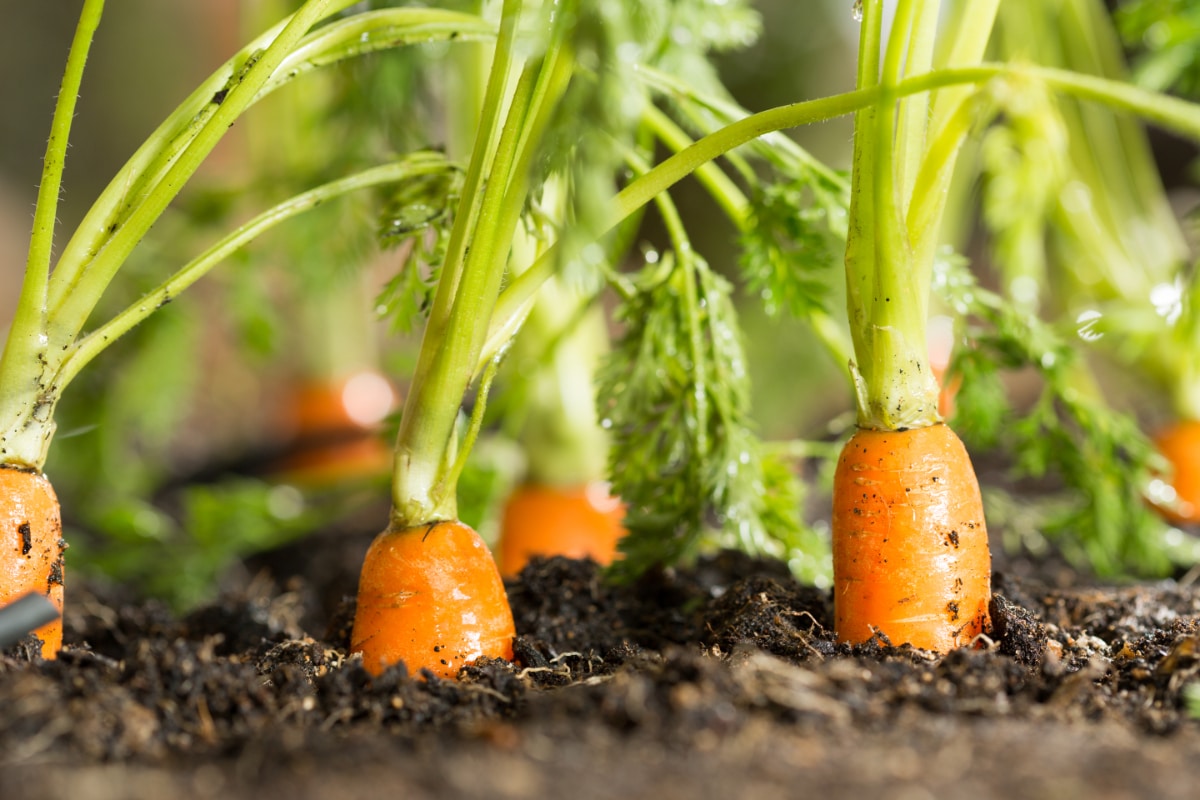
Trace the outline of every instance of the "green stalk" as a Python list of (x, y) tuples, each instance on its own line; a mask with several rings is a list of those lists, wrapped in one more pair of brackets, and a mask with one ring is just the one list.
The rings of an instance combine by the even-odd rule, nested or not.
[[(932, 266), (915, 261), (903, 217), (907, 202), (897, 178), (902, 156), (922, 140), (924, 131), (907, 130), (898, 136), (896, 117), (896, 89), (902, 77), (902, 55), (906, 49), (914, 7), (912, 1), (901, 3), (886, 51), (879, 85), (882, 91), (878, 105), (862, 130), (856, 128), (856, 140), (863, 139), (863, 151), (874, 155), (860, 167), (871, 172), (858, 183), (866, 189), (866, 200), (859, 206), (851, 205), (850, 239), (859, 227), (872, 229), (874, 242), (867, 260), (848, 244), (846, 261), (851, 329), (863, 391), (859, 399), (859, 426), (868, 428), (891, 429), (924, 426), (937, 421), (937, 384), (928, 363), (926, 336), (927, 301)], [(856, 225), (855, 210), (874, 218)]]
[[(194, 169), (236, 115), (258, 99), (307, 71), (359, 54), (410, 43), (435, 40), (478, 41), (494, 38), (495, 28), (477, 17), (434, 9), (388, 9), (337, 20), (297, 40), (306, 27), (328, 19), (352, 5), (355, 0), (324, 0), (313, 2), (251, 43), (208, 79), (148, 138), (100, 195), (64, 249), (47, 280), (51, 205), (42, 205), (31, 245), (31, 267), (0, 371), (0, 450), (15, 463), (42, 462), (54, 430), (50, 413), (63, 386), (51, 380), (108, 283), (125, 258), (109, 245), (122, 235), (128, 248), (140, 237), (129, 234), (128, 223), (139, 212), (142, 226), (156, 214), (145, 209), (150, 198), (162, 209)], [(84, 50), (72, 50), (50, 145), (62, 148), (71, 114), (62, 114), (78, 92), (69, 91), (70, 76), (81, 71)], [(80, 31), (94, 29), (102, 3), (89, 0), (81, 16)], [(41, 187), (42, 196), (56, 199), (62, 158)], [(18, 357), (23, 343), (43, 343), (43, 350), (29, 358)], [(107, 276), (92, 268), (101, 253)], [(180, 168), (185, 155), (191, 166)], [(89, 350), (102, 340), (91, 340)]]
[[(858, 369), (858, 424), (864, 428), (891, 430), (928, 426), (941, 420), (937, 410), (939, 388), (928, 359), (927, 322), (933, 258), (946, 188), (962, 138), (958, 129), (936, 131), (932, 141), (929, 137), (930, 100), (917, 104), (901, 95), (904, 76), (925, 71), (933, 60), (933, 34), (941, 5), (918, 0), (901, 0), (889, 38), (878, 83), (881, 91), (875, 111), (865, 110), (857, 115), (851, 210), (846, 259), (848, 304)], [(877, 26), (882, 5), (872, 2), (865, 11), (860, 52), (860, 89), (869, 87), (879, 46)], [(979, 33), (970, 40), (985, 43), (992, 21), (963, 15), (953, 21)], [(982, 54), (959, 51), (952, 57), (977, 60)], [(932, 177), (939, 192), (931, 193), (921, 180)], [(923, 205), (915, 220), (909, 212), (914, 202)], [(935, 160), (931, 175), (923, 166), (927, 159)]]
[[(457, 215), (450, 242), (461, 241), (461, 268), (443, 272), (398, 435), (393, 486), (392, 527), (403, 528), (456, 517), (452, 440), (460, 404), (472, 380), (493, 313), (519, 217), (525, 202), (532, 159), (548, 123), (552, 107), (570, 75), (570, 59), (561, 46), (566, 31), (560, 22), (553, 27), (551, 44), (540, 64), (523, 69), (500, 125), (505, 82), (519, 61), (513, 47), (521, 0), (506, 0), (484, 105), (485, 115), (468, 170), (468, 185), (459, 207), (479, 204), (474, 220), (464, 213)], [(480, 199), (471, 196), (471, 174), (488, 177)], [(448, 266), (456, 255), (452, 249), (448, 255)]]
[(49, 343), (46, 337), (47, 295), (57, 207), (70, 131), (88, 53), (103, 12), (104, 0), (87, 0), (81, 13), (70, 49), (53, 117), (37, 199), (26, 269), (17, 306), (0, 361), (0, 420), (11, 426), (0, 430), (0, 462), (41, 469), (54, 428), (52, 399), (58, 388), (45, 382), (43, 369), (48, 357)]
[[(905, 145), (897, 165), (897, 181), (903, 196), (912, 197), (912, 184), (926, 148), (926, 135), (931, 97), (927, 94), (916, 94), (901, 100), (897, 139)], [(910, 76), (927, 72), (932, 68), (940, 5), (939, 0), (915, 0), (902, 4), (912, 9), (906, 13), (911, 17), (910, 32), (905, 53), (903, 75)]]
[[(749, 224), (750, 201), (737, 185), (712, 161), (696, 169), (695, 176), (707, 190), (739, 232), (745, 232)], [(854, 385), (850, 365), (852, 361), (852, 345), (846, 338), (841, 328), (829, 314), (821, 310), (810, 311), (807, 320), (817, 337), (826, 348), (847, 379), (852, 390)], [(689, 135), (664, 113), (652, 106), (647, 111), (646, 122), (664, 144), (674, 152), (679, 152), (695, 144)]]
[[(53, 205), (43, 206), (32, 242), (30, 287), (17, 314), (19, 324), (9, 340), (26, 349), (0, 361), (0, 419), (5, 427), (0, 435), (0, 455), (6, 462), (41, 468), (54, 432), (53, 410), (62, 389), (49, 380), (116, 270), (242, 109), (246, 107), (276, 65), (332, 0), (311, 0), (294, 17), (216, 111), (160, 184), (109, 242), (56, 305), (54, 291), (59, 271), (47, 279), (48, 236), (52, 235)], [(55, 116), (47, 157), (49, 184), (42, 185), (43, 192), (54, 186), (52, 197), (56, 198), (69, 122), (87, 53), (103, 4), (93, 0), (84, 7)]]
[(578, 487), (605, 477), (609, 438), (599, 423), (594, 394), (594, 373), (610, 345), (603, 309), (584, 293), (553, 278), (542, 287), (528, 317), (515, 340), (512, 358), (520, 372), (521, 423), (517, 433), (527, 460), (525, 481), (542, 486)]
[[(1001, 0), (966, 0), (950, 4), (944, 34), (941, 38), (947, 49), (936, 55), (936, 63), (939, 68), (952, 68), (979, 63), (985, 53)], [(930, 130), (934, 132), (940, 131), (947, 117), (957, 109), (965, 98), (975, 90), (966, 84), (938, 91), (930, 100)]]
[[(694, 145), (665, 159), (646, 174), (639, 176), (613, 198), (609, 219), (595, 232), (599, 238), (663, 192), (707, 163), (760, 136), (871, 109), (883, 93), (877, 85), (819, 99), (786, 105), (753, 114), (728, 125), (696, 141)], [(1065, 70), (1024, 65), (984, 63), (969, 67), (942, 68), (904, 80), (893, 89), (895, 97), (948, 88), (977, 87), (995, 78), (1010, 77), (1039, 81), (1057, 92), (1105, 105), (1115, 110), (1137, 116), (1193, 140), (1200, 141), (1200, 106), (1163, 94), (1114, 81), (1082, 75)], [(494, 353), (504, 339), (500, 335), (527, 311), (526, 304), (562, 257), (552, 245), (526, 272), (513, 280), (499, 297), (484, 354)], [(866, 247), (866, 242), (859, 235), (856, 247)]]
[(68, 351), (54, 379), (55, 384), (61, 391), (89, 363), (114, 341), (125, 334), (159, 308), (168, 303), (225, 259), (271, 228), (333, 199), (355, 191), (403, 181), (418, 175), (438, 173), (445, 168), (445, 160), (438, 154), (419, 154), (397, 162), (375, 167), (353, 175), (333, 181), (288, 199), (240, 226), (177, 271), (172, 276), (104, 324), (75, 343)]
[[(931, 263), (935, 255), (956, 161), (972, 125), (977, 119), (977, 91), (969, 87), (950, 87), (932, 93), (925, 153), (920, 153), (918, 171), (910, 188), (906, 222), (909, 230), (918, 236), (912, 240), (916, 259), (922, 263)], [(951, 4), (951, 12), (944, 34), (951, 47), (944, 59), (937, 62), (943, 67), (977, 64), (985, 54), (999, 7), (999, 0), (969, 0), (965, 3)]]
[(309, 28), (319, 20), (332, 0), (309, 0), (289, 21), (269, 46), (227, 93), (189, 144), (159, 182), (104, 245), (74, 282), (65, 288), (61, 301), (52, 307), (48, 331), (52, 347), (67, 344), (75, 338), (102, 293), (125, 260), (237, 118), (252, 102), (272, 73)]
[[(253, 54), (267, 48), (285, 26), (286, 19), (249, 43), (210, 76), (151, 134), (102, 192), (64, 248), (51, 281), (49, 303), (56, 306), (77, 281), (78, 276), (154, 185), (158, 184), (216, 109), (213, 98), (227, 89)], [(403, 44), (452, 39), (459, 42), (494, 38), (495, 28), (477, 17), (439, 10), (402, 8), (375, 11), (332, 22), (307, 35), (286, 57), (254, 98), (254, 102), (310, 71), (349, 58)], [(336, 0), (325, 12), (325, 19), (351, 5), (354, 0)]]
[[(724, 98), (698, 91), (694, 87), (674, 76), (651, 67), (642, 66), (637, 74), (647, 86), (664, 95), (697, 104), (725, 120), (726, 125), (751, 116), (750, 112), (736, 103)], [(829, 183), (840, 184), (846, 181), (841, 174), (813, 156), (789, 137), (777, 131), (768, 131), (761, 136), (762, 142), (769, 146), (766, 155), (778, 151), (797, 161)], [(739, 171), (748, 176), (754, 174), (751, 169), (739, 166)], [(699, 126), (704, 128), (704, 121), (692, 116)]]
[[(713, 160), (698, 167), (694, 175), (725, 214), (740, 230), (744, 230), (749, 211), (749, 201), (737, 185)], [(693, 139), (666, 114), (653, 105), (648, 105), (644, 114), (644, 122), (672, 152), (677, 153), (695, 144)]]

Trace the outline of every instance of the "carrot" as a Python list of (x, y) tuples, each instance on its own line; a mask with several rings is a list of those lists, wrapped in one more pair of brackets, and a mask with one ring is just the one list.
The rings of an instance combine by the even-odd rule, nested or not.
[(1156, 447), (1172, 467), (1171, 485), (1175, 492), (1175, 503), (1169, 506), (1165, 504), (1159, 505), (1160, 512), (1169, 520), (1177, 524), (1200, 524), (1200, 421), (1185, 419), (1168, 426), (1158, 433), (1154, 439)]
[[(964, 94), (955, 87), (900, 99), (893, 90), (904, 75), (981, 60), (996, 10), (951, 14), (940, 28), (941, 3), (902, 3), (886, 35), (882, 0), (865, 0), (860, 35), (858, 88), (881, 91), (881, 103), (856, 112), (849, 229), (845, 259), (859, 429), (844, 447), (835, 473), (832, 519), (835, 632), (841, 642), (863, 642), (879, 634), (893, 645), (908, 644), (939, 652), (962, 646), (989, 629), (990, 557), (978, 482), (964, 447), (939, 414), (942, 393), (934, 365), (948, 361), (948, 337), (930, 337), (929, 300), (940, 226), (957, 154), (971, 125), (956, 109)], [(934, 46), (943, 32), (955, 46)]]
[(392, 459), (390, 448), (376, 435), (375, 427), (395, 406), (395, 396), (387, 380), (376, 372), (367, 371), (337, 381), (313, 381), (300, 384), (293, 393), (287, 424), (291, 450), (274, 468), (283, 478), (308, 485), (324, 485), (350, 479), (386, 474)]
[(968, 644), (989, 626), (990, 554), (979, 489), (969, 457), (957, 436), (944, 423), (902, 431), (858, 430), (842, 451), (834, 477), (833, 540), (836, 632), (840, 641), (859, 642), (870, 640), (878, 631), (896, 646), (903, 643), (941, 652)]
[[(66, 545), (62, 538), (62, 528), (59, 504), (49, 481), (38, 471), (0, 465), (0, 560), (0, 607), (5, 605), (30, 592), (36, 592), (49, 598), (61, 615), (63, 604), (63, 555)], [(62, 646), (62, 618), (33, 631), (42, 641), (41, 653), (43, 658), (54, 659)]]
[(357, 608), (352, 633), (352, 652), (362, 652), (364, 668), (376, 676), (393, 663), (404, 662), (412, 672), (425, 667), (443, 679), (454, 677), (462, 666), (482, 656), (511, 659), (514, 624), (502, 581), (486, 545), (475, 531), (459, 521), (446, 521), (405, 529), (387, 531), (375, 539), (366, 556), (360, 577)]
[[(566, 87), (556, 82), (554, 92), (535, 92), (539, 74), (557, 74), (569, 49), (549, 46), (545, 62), (526, 62), (527, 53), (515, 47), (521, 4), (505, 2), (478, 118), (470, 120), (476, 134), (461, 189), (397, 436), (391, 490), (391, 524), (370, 546), (360, 574), (359, 597), (352, 633), (352, 652), (362, 652), (365, 668), (374, 674), (402, 661), (412, 674), (427, 668), (440, 677), (453, 677), (463, 665), (483, 656), (512, 658), (513, 617), (496, 563), (479, 535), (458, 519), (456, 484), (481, 427), (497, 360), (483, 355), (509, 255), (530, 185), (531, 165), (550, 108)], [(465, 436), (458, 433), (459, 411), (482, 364), (486, 364)], [(551, 31), (554, 37), (564, 37), (568, 29), (564, 19)], [(517, 76), (515, 88), (509, 85), (509, 76)]]
[(613, 498), (605, 482), (594, 482), (582, 486), (556, 487), (538, 484), (526, 484), (518, 488), (507, 501), (504, 511), (497, 555), (501, 573), (506, 577), (516, 575), (533, 556), (561, 555), (570, 558), (590, 558), (603, 565), (611, 564), (618, 556), (617, 544), (626, 531), (622, 525), (625, 509), (618, 499)]
[(945, 316), (936, 316), (930, 320), (929, 333), (929, 359), (932, 372), (940, 387), (938, 399), (938, 413), (943, 418), (950, 418), (954, 413), (956, 396), (961, 384), (961, 376), (956, 375), (947, 383), (946, 376), (952, 358), (954, 341), (953, 320)]

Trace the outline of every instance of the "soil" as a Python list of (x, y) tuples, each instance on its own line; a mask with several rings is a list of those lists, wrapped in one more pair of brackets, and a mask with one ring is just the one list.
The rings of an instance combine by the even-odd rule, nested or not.
[(153, 602), (135, 602), (113, 590), (70, 586), (65, 649), (57, 662), (30, 661), (19, 646), (0, 658), (0, 798), (335, 798), (367, 796), (370, 789), (405, 798), (776, 798), (810, 796), (826, 798), (1196, 798), (1200, 782), (1200, 720), (1188, 715), (1182, 688), (1200, 682), (1200, 586), (1182, 581), (1114, 587), (1063, 583), (1058, 572), (1019, 570), (996, 574), (991, 641), (941, 657), (879, 641), (856, 647), (835, 644), (830, 632), (830, 595), (795, 583), (781, 564), (724, 552), (689, 569), (659, 571), (627, 586), (609, 586), (590, 561), (537, 560), (509, 585), (518, 631), (515, 663), (492, 661), (467, 667), (457, 682), (409, 677), (401, 666), (372, 681), (346, 649), (347, 604), (333, 610), (327, 597), (353, 582), (354, 557), (307, 560), (324, 571), (297, 576), (286, 553), (256, 563), (257, 579), (180, 619)]

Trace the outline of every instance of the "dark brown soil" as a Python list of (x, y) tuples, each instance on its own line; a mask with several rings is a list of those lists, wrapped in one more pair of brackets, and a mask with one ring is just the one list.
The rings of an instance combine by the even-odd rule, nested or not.
[(14, 653), (0, 659), (0, 798), (252, 798), (256, 800), (359, 797), (376, 788), (390, 797), (575, 798), (864, 798), (1189, 798), (1200, 797), (1200, 721), (1187, 716), (1182, 687), (1200, 681), (1200, 587), (1169, 583), (1111, 588), (1063, 588), (997, 575), (992, 642), (941, 658), (880, 642), (852, 648), (832, 642), (829, 593), (799, 586), (780, 565), (725, 553), (692, 569), (654, 573), (631, 586), (608, 587), (592, 564), (558, 559), (533, 564), (510, 588), (519, 634), (516, 663), (490, 662), (467, 668), (458, 682), (412, 679), (399, 668), (373, 681), (345, 651), (344, 613), (332, 615), (328, 632), (305, 627), (330, 616), (320, 607), (326, 587), (291, 578), (281, 587), (260, 578), (240, 592), (178, 620), (158, 606), (73, 587), (66, 623), (68, 648), (57, 662), (29, 663)]

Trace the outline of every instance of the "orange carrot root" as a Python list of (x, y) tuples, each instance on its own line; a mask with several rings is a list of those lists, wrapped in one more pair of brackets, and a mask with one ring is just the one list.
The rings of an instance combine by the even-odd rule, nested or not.
[(938, 398), (938, 413), (944, 419), (948, 419), (954, 415), (956, 397), (962, 383), (961, 375), (955, 375), (947, 382), (945, 378), (949, 363), (939, 365), (935, 363), (930, 366), (940, 387)]
[[(37, 592), (49, 598), (61, 615), (63, 606), (63, 555), (66, 545), (62, 538), (62, 527), (59, 504), (49, 481), (39, 472), (0, 465), (0, 607), (30, 592)], [(62, 616), (57, 620), (33, 631), (42, 641), (41, 653), (43, 658), (55, 659), (62, 645)]]
[(905, 643), (942, 653), (966, 645), (989, 629), (990, 555), (980, 493), (974, 470), (960, 440), (947, 426), (940, 424), (901, 432), (858, 430), (843, 449), (835, 474), (832, 527), (834, 570), (835, 631), (840, 642), (865, 642), (880, 632), (894, 645)]
[(324, 486), (354, 479), (385, 475), (392, 466), (392, 448), (377, 435), (375, 429), (384, 417), (396, 407), (396, 396), (386, 379), (374, 372), (363, 372), (341, 381), (303, 383), (294, 390), (291, 407), (286, 414), (287, 434), (296, 447), (273, 470), (284, 479), (310, 486)]
[(395, 663), (404, 662), (412, 675), (425, 668), (443, 678), (454, 678), (462, 666), (482, 656), (511, 659), (514, 623), (501, 578), (486, 544), (472, 528), (458, 521), (444, 521), (407, 529), (386, 531), (375, 539), (368, 551), (361, 571), (357, 606), (352, 635), (352, 652), (362, 652), (364, 668), (376, 676)]
[(527, 484), (517, 489), (509, 499), (505, 507), (498, 547), (498, 560), (501, 573), (505, 576), (515, 576), (533, 556), (561, 555), (570, 558), (591, 558), (603, 566), (611, 563), (619, 556), (617, 545), (626, 532), (622, 525), (624, 508), (620, 501), (612, 497), (605, 482), (594, 482), (580, 487), (564, 488)]
[(1160, 432), (1155, 438), (1155, 443), (1159, 451), (1172, 465), (1171, 484), (1175, 490), (1176, 502), (1173, 507), (1159, 506), (1159, 510), (1167, 519), (1176, 524), (1200, 524), (1200, 420), (1182, 420), (1171, 425)]
[(928, 335), (928, 352), (931, 369), (940, 387), (938, 399), (938, 413), (944, 419), (949, 419), (954, 413), (956, 396), (961, 384), (961, 376), (956, 375), (947, 383), (945, 379), (953, 356), (954, 340), (954, 322), (950, 317), (937, 316), (930, 319)]

